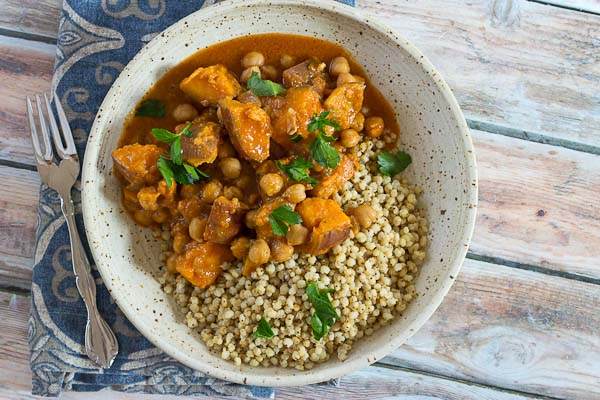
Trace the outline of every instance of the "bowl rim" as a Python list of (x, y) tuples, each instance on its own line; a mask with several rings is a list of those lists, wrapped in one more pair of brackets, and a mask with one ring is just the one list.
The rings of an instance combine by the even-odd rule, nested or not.
[[(94, 209), (87, 200), (91, 195), (89, 185), (82, 185), (82, 210), (85, 229), (94, 261), (105, 285), (118, 306), (128, 319), (152, 344), (180, 362), (196, 370), (217, 378), (241, 384), (279, 387), (304, 385), (327, 381), (366, 367), (394, 351), (422, 327), (440, 305), (456, 279), (466, 256), (474, 230), (478, 197), (478, 182), (476, 162), (471, 134), (461, 110), (449, 86), (432, 64), (415, 46), (392, 29), (362, 10), (331, 0), (248, 0), (241, 2), (234, 0), (226, 0), (197, 11), (179, 20), (161, 32), (168, 33), (177, 29), (187, 21), (195, 18), (201, 12), (205, 18), (211, 14), (222, 14), (235, 9), (258, 5), (297, 6), (309, 7), (329, 13), (339, 14), (360, 24), (365, 24), (379, 33), (384, 35), (398, 45), (411, 57), (420, 64), (422, 69), (433, 78), (434, 84), (447, 102), (451, 112), (457, 123), (457, 134), (461, 135), (468, 175), (465, 180), (470, 183), (468, 202), (471, 206), (465, 209), (466, 223), (461, 240), (465, 245), (457, 249), (452, 263), (446, 271), (453, 279), (446, 279), (439, 289), (433, 296), (432, 301), (424, 307), (417, 318), (402, 332), (369, 355), (339, 364), (312, 374), (308, 371), (298, 371), (290, 369), (290, 375), (278, 375), (276, 378), (239, 371), (226, 371), (191, 357), (168, 342), (164, 342), (145, 325), (134, 309), (127, 304), (123, 304), (113, 294), (113, 286), (102, 263), (95, 261), (101, 258), (99, 244), (101, 238), (94, 233)], [(91, 128), (83, 163), (81, 182), (93, 180), (101, 142), (101, 132), (95, 132), (104, 116), (99, 119), (97, 114)], [(99, 109), (106, 109), (125, 80), (126, 73), (130, 66), (143, 60), (154, 47), (160, 46), (163, 39), (163, 34), (158, 34), (132, 58), (112, 85)]]

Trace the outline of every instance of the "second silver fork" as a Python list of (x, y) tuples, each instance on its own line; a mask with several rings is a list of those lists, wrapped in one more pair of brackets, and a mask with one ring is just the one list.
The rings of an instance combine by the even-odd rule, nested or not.
[[(91, 269), (77, 230), (74, 215), (74, 208), (71, 197), (71, 190), (76, 181), (80, 171), (79, 162), (71, 130), (64, 111), (55, 93), (54, 102), (59, 119), (61, 129), (59, 130), (48, 96), (43, 95), (49, 124), (46, 123), (40, 96), (36, 94), (36, 106), (44, 149), (41, 149), (32, 103), (29, 97), (26, 98), (29, 125), (31, 131), (33, 148), (37, 164), (37, 168), (43, 183), (58, 192), (61, 200), (61, 208), (68, 227), (71, 245), (72, 263), (77, 287), (87, 309), (87, 320), (85, 332), (85, 349), (88, 357), (102, 368), (110, 368), (118, 352), (118, 344), (114, 333), (99, 313), (96, 303), (96, 288)], [(54, 160), (49, 130), (50, 129), (56, 151), (61, 160), (57, 165)]]

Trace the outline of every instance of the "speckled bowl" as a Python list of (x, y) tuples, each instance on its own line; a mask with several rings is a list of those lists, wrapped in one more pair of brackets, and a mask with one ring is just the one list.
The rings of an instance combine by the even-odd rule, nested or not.
[[(180, 21), (155, 38), (127, 65), (104, 100), (91, 131), (83, 165), (83, 211), (87, 235), (98, 270), (117, 304), (133, 324), (154, 344), (176, 359), (195, 369), (221, 379), (254, 385), (287, 386), (308, 384), (332, 379), (365, 367), (390, 353), (403, 343), (425, 323), (442, 301), (455, 279), (465, 256), (473, 230), (477, 198), (476, 166), (470, 134), (462, 114), (450, 89), (428, 60), (411, 44), (389, 28), (375, 21), (363, 12), (331, 1), (313, 0), (247, 0), (243, 2), (224, 2), (199, 11)], [(238, 367), (209, 352), (197, 335), (182, 322), (182, 316), (176, 313), (169, 297), (162, 292), (156, 277), (159, 265), (159, 245), (147, 230), (136, 226), (126, 215), (120, 206), (120, 188), (112, 173), (111, 151), (116, 148), (125, 117), (131, 108), (164, 72), (197, 50), (218, 42), (244, 35), (277, 32), (319, 37), (345, 46), (365, 68), (371, 80), (394, 106), (401, 129), (400, 146), (411, 154), (414, 161), (404, 174), (425, 189), (420, 201), (429, 213), (431, 231), (428, 258), (415, 282), (419, 295), (393, 323), (356, 343), (347, 361), (341, 362), (335, 358), (308, 371), (280, 368)]]

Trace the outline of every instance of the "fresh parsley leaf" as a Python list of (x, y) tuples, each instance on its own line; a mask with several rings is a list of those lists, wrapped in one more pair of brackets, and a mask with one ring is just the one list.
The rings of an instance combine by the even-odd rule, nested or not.
[(298, 224), (302, 222), (301, 216), (296, 212), (292, 210), (291, 206), (286, 204), (281, 206), (274, 209), (269, 217), (269, 221), (271, 225), (273, 233), (278, 236), (285, 236), (289, 229), (289, 225), (293, 225)]
[(291, 178), (296, 181), (303, 181), (313, 185), (318, 183), (318, 181), (309, 175), (309, 169), (314, 166), (311, 162), (299, 156), (287, 164), (282, 164), (278, 159), (275, 164)]
[(191, 122), (188, 122), (184, 128), (179, 134), (179, 135), (183, 135), (189, 138), (191, 138), (193, 137), (193, 133), (190, 129), (190, 128), (192, 124)]
[(256, 329), (253, 334), (254, 339), (255, 338), (271, 338), (275, 335), (274, 334), (267, 320), (263, 317), (262, 317)]
[(182, 164), (182, 159), (181, 140), (181, 136), (178, 136), (171, 145), (170, 154), (171, 159), (175, 164), (180, 165)]
[(395, 153), (389, 152), (380, 152), (377, 158), (377, 162), (379, 166), (379, 170), (382, 175), (389, 176), (393, 176), (401, 172), (405, 169), (411, 164), (412, 160), (410, 155), (402, 151), (399, 151)]
[(311, 318), (311, 326), (313, 330), (313, 335), (316, 340), (320, 340), (328, 333), (329, 329), (328, 325), (324, 325), (319, 316), (315, 313), (314, 312)]
[(143, 101), (142, 101), (136, 111), (136, 116), (148, 117), (161, 118), (165, 116), (165, 107), (163, 103), (159, 100), (155, 99), (148, 99)]
[(172, 171), (171, 164), (171, 160), (168, 159), (162, 156), (160, 156), (157, 162), (157, 166), (166, 183), (168, 188), (172, 187), (172, 182), (174, 178), (173, 169)]
[(300, 134), (297, 134), (292, 136), (291, 135), (290, 139), (292, 142), (296, 142), (296, 143), (300, 142), (303, 138)]
[(327, 289), (319, 290), (317, 282), (310, 282), (307, 286), (306, 293), (315, 311), (311, 318), (311, 326), (313, 329), (313, 335), (316, 340), (321, 340), (322, 337), (326, 335), (330, 328), (340, 317), (329, 299), (329, 293), (333, 293), (333, 289)]
[(247, 84), (247, 88), (252, 90), (253, 93), (258, 96), (276, 96), (285, 93), (286, 91), (285, 87), (279, 84), (269, 80), (264, 80), (260, 78), (257, 72), (253, 72), (248, 80)]
[(173, 180), (183, 185), (192, 184), (211, 177), (208, 174), (187, 163), (176, 164), (173, 160), (167, 158), (161, 155), (157, 163), (158, 168), (166, 182), (168, 187), (170, 188)]
[(179, 136), (179, 135), (173, 133), (165, 129), (159, 128), (153, 128), (151, 131), (152, 135), (158, 140), (162, 142), (169, 143), (169, 144), (174, 142)]
[(332, 142), (336, 139), (321, 132), (319, 132), (309, 147), (309, 151), (312, 158), (322, 166), (326, 168), (336, 168), (340, 162), (341, 158), (339, 153), (336, 148), (328, 143)]
[(317, 131), (322, 133), (326, 133), (326, 126), (331, 126), (336, 130), (340, 130), (340, 127), (338, 123), (332, 120), (328, 119), (329, 111), (326, 112), (322, 112), (318, 115), (314, 116), (309, 122), (308, 129), (311, 133)]

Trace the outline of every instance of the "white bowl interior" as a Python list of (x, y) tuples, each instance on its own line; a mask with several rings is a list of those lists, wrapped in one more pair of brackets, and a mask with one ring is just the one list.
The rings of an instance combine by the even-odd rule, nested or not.
[[(470, 136), (463, 117), (448, 87), (426, 59), (410, 44), (390, 30), (344, 6), (332, 2), (283, 0), (264, 2), (222, 3), (196, 13), (179, 22), (157, 37), (125, 68), (104, 101), (92, 129), (84, 161), (83, 182), (83, 207), (86, 229), (95, 261), (104, 281), (121, 309), (138, 329), (157, 346), (188, 366), (217, 377), (241, 383), (276, 386), (308, 384), (337, 377), (380, 359), (400, 345), (426, 321), (441, 302), (456, 276), (466, 252), (473, 228), (477, 195), (475, 164)], [(345, 46), (365, 69), (369, 77), (394, 107), (401, 130), (400, 146), (412, 155), (413, 163), (404, 174), (424, 189), (420, 205), (427, 209), (431, 228), (428, 258), (416, 280), (419, 295), (393, 323), (355, 344), (348, 360), (341, 362), (335, 358), (308, 371), (279, 368), (238, 367), (209, 352), (196, 334), (182, 323), (182, 316), (177, 314), (169, 296), (163, 293), (157, 280), (159, 246), (147, 230), (136, 226), (121, 209), (120, 188), (112, 172), (111, 152), (116, 148), (125, 117), (131, 108), (163, 73), (197, 50), (221, 41), (245, 35), (269, 32), (289, 33), (322, 38)]]

